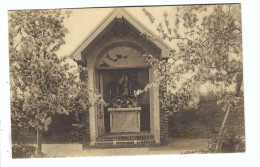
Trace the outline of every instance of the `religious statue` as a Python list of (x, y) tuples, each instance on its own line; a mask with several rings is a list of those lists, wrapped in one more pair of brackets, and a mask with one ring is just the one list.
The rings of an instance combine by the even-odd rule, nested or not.
[(123, 73), (121, 78), (119, 80), (118, 85), (119, 83), (118, 87), (119, 85), (118, 89), (119, 89), (118, 95), (123, 96), (129, 96), (131, 93), (131, 82), (129, 80), (128, 76), (124, 73)]

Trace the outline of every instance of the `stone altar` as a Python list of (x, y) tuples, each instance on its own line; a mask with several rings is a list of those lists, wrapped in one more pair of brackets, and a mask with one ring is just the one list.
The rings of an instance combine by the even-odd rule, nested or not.
[(110, 133), (127, 132), (140, 132), (140, 115), (141, 107), (132, 107), (130, 108), (108, 108), (108, 110), (110, 113)]

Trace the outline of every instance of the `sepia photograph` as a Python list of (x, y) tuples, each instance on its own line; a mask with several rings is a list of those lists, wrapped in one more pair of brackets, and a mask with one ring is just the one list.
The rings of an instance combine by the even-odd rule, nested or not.
[(11, 140), (12, 158), (47, 158), (144, 155), (240, 153), (246, 152), (245, 131), (244, 93), (242, 42), (241, 4), (203, 4), (198, 5), (152, 6), (124, 7), (38, 9), (8, 10), (9, 61), (11, 124)]

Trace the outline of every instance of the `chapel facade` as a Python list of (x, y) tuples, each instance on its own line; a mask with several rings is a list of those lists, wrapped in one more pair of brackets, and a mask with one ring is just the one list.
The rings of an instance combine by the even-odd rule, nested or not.
[(88, 108), (86, 126), (87, 136), (82, 148), (94, 147), (98, 148), (115, 147), (129, 147), (152, 146), (164, 144), (168, 142), (168, 119), (167, 112), (160, 108), (159, 97), (159, 87), (154, 85), (149, 90), (137, 97), (134, 94), (136, 90), (142, 89), (149, 83), (151, 83), (157, 79), (154, 73), (155, 67), (151, 66), (143, 54), (150, 54), (159, 59), (168, 57), (171, 48), (161, 40), (151, 41), (144, 37), (143, 34), (154, 35), (151, 31), (135, 18), (126, 10), (122, 8), (116, 8), (105, 17), (101, 22), (85, 39), (73, 53), (71, 56), (76, 62), (87, 67), (85, 78), (89, 83), (89, 90), (99, 92), (108, 105), (93, 105)]

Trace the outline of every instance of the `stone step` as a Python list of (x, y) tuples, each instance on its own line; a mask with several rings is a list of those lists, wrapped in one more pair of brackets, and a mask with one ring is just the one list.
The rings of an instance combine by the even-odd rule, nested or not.
[(98, 137), (98, 139), (96, 140), (101, 141), (116, 141), (131, 140), (131, 141), (134, 140), (141, 140), (154, 139), (154, 136), (149, 134), (147, 135), (113, 135), (109, 136), (109, 135)]
[(115, 141), (117, 140), (111, 141), (97, 141), (92, 145), (89, 146), (89, 148), (99, 148), (103, 149), (110, 148), (125, 148), (142, 147), (149, 147), (156, 146), (156, 142), (152, 139), (147, 139), (143, 140), (131, 140)]

